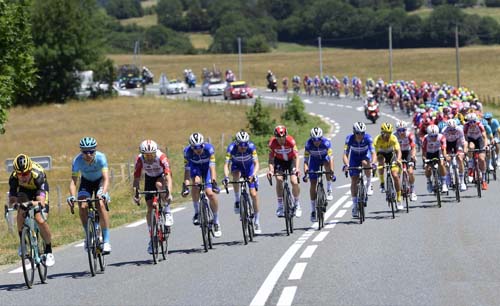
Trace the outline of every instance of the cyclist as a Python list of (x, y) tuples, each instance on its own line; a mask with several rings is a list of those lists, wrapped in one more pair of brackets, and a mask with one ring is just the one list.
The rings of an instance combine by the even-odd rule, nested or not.
[[(367, 167), (371, 166), (376, 167), (375, 160), (376, 162), (376, 155), (374, 150), (372, 137), (366, 133), (366, 125), (362, 122), (357, 122), (353, 124), (353, 134), (348, 135), (345, 141), (343, 157), (343, 172), (346, 172), (347, 167), (356, 167), (360, 166)], [(352, 210), (352, 217), (357, 218), (359, 213), (358, 211), (357, 184), (359, 179), (360, 171), (358, 170), (349, 170), (349, 174), (351, 178), (351, 193), (353, 205)], [(371, 182), (371, 170), (365, 170), (366, 180), (365, 185), (368, 195), (372, 195), (373, 193)]]
[(310, 132), (310, 137), (305, 144), (304, 163), (304, 182), (307, 182), (308, 178), (311, 180), (310, 190), (311, 208), (311, 222), (317, 222), (316, 209), (316, 188), (318, 175), (313, 173), (309, 173), (309, 171), (318, 171), (322, 163), (326, 171), (333, 172), (327, 175), (327, 200), (329, 201), (333, 200), (332, 189), (332, 182), (334, 175), (333, 173), (334, 169), (334, 163), (331, 143), (327, 138), (323, 136), (323, 130), (319, 127), (313, 127)]
[(416, 146), (415, 137), (412, 131), (408, 129), (408, 124), (404, 121), (398, 121), (396, 124), (396, 132), (395, 134), (398, 140), (400, 146), (401, 152), (402, 160), (413, 163), (413, 165), (408, 164), (407, 167), (411, 193), (410, 198), (411, 201), (417, 201), (417, 196), (415, 192), (414, 185), (415, 182), (414, 171), (416, 159)]
[[(394, 186), (396, 190), (397, 196), (396, 200), (398, 209), (403, 209), (401, 194), (401, 186), (399, 176), (399, 168), (398, 164), (400, 165), (402, 156), (401, 149), (397, 137), (393, 134), (394, 130), (393, 125), (387, 122), (381, 123), (381, 134), (376, 136), (373, 142), (377, 156), (378, 162), (380, 165), (389, 164), (395, 159), (397, 163), (391, 166), (391, 174), (394, 182)], [(385, 191), (385, 185), (384, 168), (381, 166), (378, 172), (380, 180), (380, 190), (383, 194)]]
[(347, 75), (343, 77), (342, 81), (344, 88), (344, 93), (346, 97), (348, 96), (349, 92), (349, 78)]
[[(439, 133), (439, 127), (433, 124), (427, 127), (427, 134), (424, 138), (422, 146), (422, 156), (426, 159), (440, 158), (443, 157), (447, 159), (449, 158), (446, 154), (446, 139), (443, 135)], [(441, 192), (448, 192), (448, 187), (446, 181), (446, 169), (443, 160), (439, 160), (439, 169), (440, 178), (442, 182), (442, 188)], [(432, 172), (431, 165), (427, 164), (425, 166), (425, 175), (427, 179), (427, 190), (430, 194), (433, 192), (433, 188), (432, 184), (431, 177)]]
[[(51, 246), (51, 234), (49, 226), (46, 221), (48, 216), (49, 210), (48, 196), (49, 188), (45, 173), (43, 167), (37, 163), (32, 161), (30, 157), (24, 154), (18, 154), (13, 162), (13, 170), (9, 178), (9, 204), (12, 205), (19, 202), (34, 201), (38, 201), (42, 207), (41, 215), (38, 211), (35, 215), (35, 219), (40, 229), (41, 234), (45, 242), (45, 263), (48, 267), (55, 265), (55, 260)], [(21, 238), (25, 214), (20, 206), (17, 215), (17, 228), (21, 242)], [(18, 249), (19, 256), (21, 256), (21, 244)]]
[[(260, 217), (257, 192), (258, 186), (258, 179), (257, 174), (259, 170), (259, 162), (255, 144), (250, 141), (250, 137), (248, 133), (244, 131), (241, 131), (237, 133), (236, 132), (235, 141), (228, 146), (224, 166), (224, 176), (223, 184), (226, 185), (229, 180), (229, 174), (231, 171), (234, 181), (238, 180), (242, 176), (248, 177), (252, 183), (249, 184), (250, 196), (251, 196), (254, 209), (254, 230), (256, 234), (261, 234)], [(240, 213), (240, 184), (233, 184), (235, 200), (234, 209), (235, 215)]]
[[(460, 191), (466, 191), (467, 187), (464, 180), (464, 166), (463, 162), (464, 158), (464, 153), (467, 153), (467, 147), (465, 147), (465, 140), (463, 131), (462, 127), (457, 125), (457, 121), (460, 119), (452, 119), (447, 120), (447, 125), (442, 133), (446, 140), (446, 150), (447, 154), (454, 153), (456, 154), (458, 169), (459, 171)], [(452, 160), (448, 157), (448, 161)]]
[[(299, 182), (300, 173), (299, 166), (299, 158), (298, 151), (295, 140), (291, 135), (288, 135), (286, 127), (282, 125), (277, 125), (274, 130), (274, 135), (270, 140), (268, 145), (270, 150), (269, 156), (267, 177), (270, 181), (275, 173), (281, 174), (288, 170), (292, 187), (292, 194), (294, 198), (295, 210), (295, 217), (301, 217), (302, 211), (299, 200), (300, 193)], [(279, 218), (284, 217), (283, 200), (283, 176), (276, 176), (276, 190), (278, 206), (276, 213)]]
[[(477, 149), (484, 150), (488, 140), (487, 139), (486, 132), (484, 127), (478, 119), (476, 113), (472, 112), (467, 114), (467, 121), (464, 127), (464, 135), (468, 144), (469, 150)], [(486, 172), (485, 151), (479, 153), (479, 168), (481, 172), (482, 178), (482, 189), (487, 190), (488, 186), (486, 180)], [(472, 169), (472, 164), (473, 160), (472, 156), (469, 156), (469, 177), (473, 171)]]
[[(161, 191), (168, 188), (169, 194), (161, 194), (162, 200), (165, 205), (164, 209), (165, 213), (165, 226), (173, 226), (173, 219), (170, 208), (172, 186), (171, 171), (168, 158), (167, 158), (166, 154), (159, 150), (156, 142), (152, 140), (144, 140), (139, 147), (140, 154), (136, 157), (134, 171), (134, 177), (133, 186), (134, 190), (139, 189), (141, 174), (144, 173), (144, 191)], [(147, 205), (146, 219), (149, 233), (151, 225), (149, 215), (150, 217), (153, 207), (153, 195), (148, 193), (145, 197)], [(148, 253), (152, 254), (152, 248), (151, 241), (149, 241), (147, 249)], [(138, 205), (140, 202), (140, 198), (136, 198), (134, 193), (134, 202)]]
[[(222, 233), (219, 221), (218, 208), (218, 200), (216, 194), (220, 193), (220, 189), (217, 184), (216, 179), (216, 173), (215, 152), (214, 148), (210, 143), (206, 143), (201, 133), (195, 132), (189, 136), (189, 145), (184, 150), (184, 162), (185, 166), (182, 196), (185, 197), (190, 193), (189, 187), (185, 186), (191, 182), (200, 184), (203, 178), (205, 182), (205, 193), (208, 197), (213, 214), (214, 222), (214, 237), (221, 237)], [(200, 225), (199, 216), (199, 207), (200, 193), (197, 191), (192, 193), (192, 199), (194, 208), (193, 225)]]
[(486, 112), (488, 113), (485, 113), (483, 118), (486, 120), (492, 131), (493, 135), (493, 140), (492, 145), (494, 145), (496, 150), (496, 154), (498, 158), (499, 148), (498, 143), (499, 139), (500, 129), (500, 125), (499, 121), (495, 118), (493, 118), (493, 116), (491, 112)]
[[(103, 253), (111, 253), (111, 245), (109, 241), (109, 218), (107, 210), (105, 208), (104, 201), (108, 202), (110, 199), (108, 192), (110, 181), (109, 177), (107, 160), (105, 154), (96, 150), (97, 142), (95, 138), (91, 137), (83, 137), (79, 143), (81, 152), (73, 159), (72, 166), (72, 178), (70, 182), (69, 191), (70, 195), (67, 199), (67, 203), (73, 208), (76, 193), (79, 200), (83, 200), (91, 197), (95, 195), (101, 199), (97, 208), (101, 217), (100, 220), (100, 225), (102, 229), (103, 239)], [(87, 225), (88, 211), (86, 203), (79, 203), (79, 213), (81, 222), (86, 234), (87, 232)], [(81, 174), (80, 181), (80, 185), (77, 193), (78, 174)]]

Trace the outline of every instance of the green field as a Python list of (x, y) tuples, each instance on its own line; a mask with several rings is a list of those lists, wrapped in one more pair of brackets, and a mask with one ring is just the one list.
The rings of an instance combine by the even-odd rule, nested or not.
[[(470, 8), (466, 8), (462, 9), (465, 13), (470, 14), (474, 14), (478, 15), (482, 17), (488, 16), (491, 17), (500, 23), (500, 8), (490, 7), (492, 8), (482, 7), (472, 7)], [(425, 18), (429, 17), (432, 11), (432, 8), (422, 8), (408, 14), (416, 14), (422, 17), (423, 18)]]
[(199, 49), (208, 50), (213, 41), (213, 39), (211, 35), (207, 33), (189, 33), (188, 35), (191, 42), (194, 48)]
[(157, 16), (156, 14), (153, 14), (149, 15), (145, 15), (142, 17), (124, 19), (120, 20), (121, 25), (126, 25), (135, 24), (139, 26), (147, 28), (157, 24)]

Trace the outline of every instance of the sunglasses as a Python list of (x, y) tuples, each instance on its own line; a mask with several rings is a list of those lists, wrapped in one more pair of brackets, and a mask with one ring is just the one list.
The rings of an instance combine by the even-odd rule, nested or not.
[(363, 135), (366, 133), (364, 132), (354, 132), (355, 135)]
[(26, 177), (30, 175), (31, 171), (26, 171), (28, 172), (16, 172), (16, 174), (19, 178), (19, 176), (24, 177)]
[(92, 155), (97, 151), (95, 150), (83, 150), (81, 151), (83, 154)]
[(190, 147), (194, 150), (199, 150), (203, 149), (203, 145), (194, 145), (196, 146), (192, 146)]
[(237, 144), (239, 145), (237, 146), (244, 147), (248, 147), (249, 146), (248, 142), (241, 142)]
[(406, 129), (397, 129), (397, 132), (406, 132)]
[(381, 135), (385, 136), (389, 136), (392, 134), (389, 132), (382, 132)]

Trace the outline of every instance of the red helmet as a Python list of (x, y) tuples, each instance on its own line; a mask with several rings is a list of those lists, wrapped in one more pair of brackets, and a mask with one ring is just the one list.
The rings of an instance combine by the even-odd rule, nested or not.
[(286, 127), (282, 125), (278, 125), (274, 130), (274, 136), (279, 137), (283, 137), (287, 136), (287, 131)]

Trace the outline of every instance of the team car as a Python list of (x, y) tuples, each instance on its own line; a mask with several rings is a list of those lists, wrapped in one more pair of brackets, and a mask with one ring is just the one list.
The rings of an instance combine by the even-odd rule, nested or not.
[(160, 86), (160, 93), (161, 95), (168, 94), (176, 94), (187, 93), (187, 84), (184, 82), (180, 80), (174, 79), (170, 79), (172, 80), (167, 80), (166, 86)]
[(230, 99), (240, 99), (253, 98), (253, 90), (247, 86), (246, 82), (244, 81), (235, 81), (237, 82), (232, 82), (228, 83), (224, 91), (224, 98), (225, 100)]
[(202, 96), (208, 96), (223, 95), (226, 87), (226, 82), (219, 78), (211, 78), (204, 81), (201, 87), (201, 90)]

